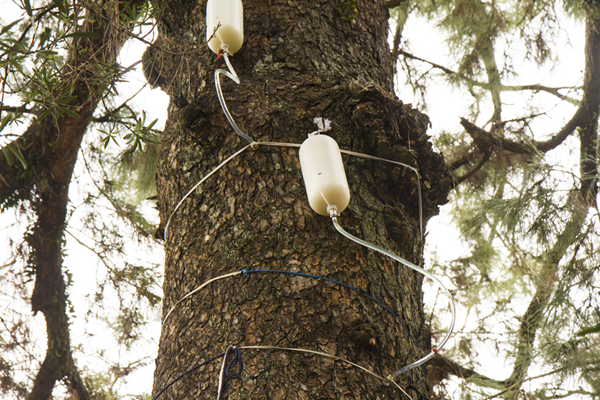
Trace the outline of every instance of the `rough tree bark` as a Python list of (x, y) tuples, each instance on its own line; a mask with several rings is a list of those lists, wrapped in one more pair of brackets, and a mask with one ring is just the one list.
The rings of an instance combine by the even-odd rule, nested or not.
[[(270, 345), (322, 351), (351, 360), (385, 376), (429, 352), (431, 343), (425, 328), (420, 275), (343, 238), (334, 229), (329, 219), (315, 214), (308, 205), (299, 166), (297, 149), (262, 147), (244, 152), (196, 190), (174, 216), (165, 238), (165, 271), (163, 317), (176, 301), (208, 279), (240, 269), (274, 269), (314, 274), (345, 282), (389, 304), (417, 339), (417, 350), (403, 329), (379, 306), (348, 290), (312, 279), (271, 274), (229, 278), (215, 282), (178, 306), (163, 326), (155, 373), (154, 394), (185, 370), (224, 351), (230, 345)], [(425, 221), (436, 213), (452, 185), (442, 156), (433, 152), (426, 133), (429, 119), (393, 96), (392, 62), (388, 41), (388, 13), (383, 0), (359, 2), (352, 23), (347, 18), (353, 11), (337, 0), (271, 0), (260, 2), (245, 1), (245, 45), (231, 60), (241, 80), (240, 86), (223, 77), (224, 94), (236, 122), (256, 140), (301, 143), (314, 128), (313, 117), (325, 117), (333, 121), (331, 135), (341, 147), (407, 163), (420, 169)], [(223, 160), (247, 143), (232, 132), (217, 101), (212, 72), (225, 64), (204, 46), (206, 1), (157, 0), (159, 38), (143, 57), (147, 79), (172, 96), (156, 180), (163, 227), (180, 198), (197, 182)], [(416, 263), (421, 263), (423, 246), (419, 230), (417, 179), (411, 171), (379, 162), (345, 157), (346, 170), (352, 194), (351, 204), (339, 220), (348, 231), (391, 250)], [(244, 371), (240, 379), (226, 383), (229, 399), (262, 398), (401, 398), (400, 392), (348, 365), (320, 357), (287, 352), (242, 350)], [(165, 398), (208, 398), (216, 394), (220, 360), (190, 373), (161, 395)], [(424, 392), (426, 383), (419, 368), (403, 376), (401, 385), (412, 384)]]

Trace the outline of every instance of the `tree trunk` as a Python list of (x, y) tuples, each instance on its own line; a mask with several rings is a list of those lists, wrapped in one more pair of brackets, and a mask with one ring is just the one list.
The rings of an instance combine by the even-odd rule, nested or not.
[[(165, 239), (164, 316), (178, 300), (208, 279), (243, 269), (269, 269), (312, 274), (344, 282), (389, 305), (416, 338), (418, 349), (395, 319), (380, 306), (356, 292), (320, 280), (274, 273), (258, 273), (215, 281), (179, 305), (163, 324), (155, 374), (154, 395), (189, 368), (223, 352), (229, 346), (269, 345), (321, 351), (355, 362), (384, 377), (430, 352), (431, 341), (423, 324), (422, 276), (339, 235), (328, 218), (315, 214), (309, 207), (300, 170), (297, 149), (261, 146), (256, 150), (247, 150), (210, 178), (185, 201), (171, 220)], [(437, 212), (437, 205), (445, 202), (451, 179), (441, 156), (433, 152), (426, 133), (428, 119), (393, 96), (392, 63), (388, 42), (388, 12), (382, 0), (360, 2), (355, 10), (342, 0), (271, 0), (244, 2), (245, 45), (231, 60), (241, 80), (240, 86), (222, 76), (224, 94), (235, 120), (254, 140), (301, 143), (316, 127), (311, 120), (318, 116), (332, 120), (332, 130), (328, 132), (342, 148), (404, 162), (420, 169), (425, 221)], [(247, 143), (233, 132), (220, 108), (214, 86), (213, 70), (227, 67), (204, 45), (206, 0), (191, 2), (157, 1), (160, 37), (144, 56), (144, 67), (148, 80), (172, 96), (156, 180), (162, 227), (183, 195), (218, 164)], [(399, 390), (346, 363), (319, 356), (283, 351), (241, 349), (244, 370), (239, 380), (227, 380), (224, 399), (275, 398), (401, 398)], [(343, 156), (353, 199), (338, 221), (350, 232), (420, 264), (423, 246), (420, 233), (417, 179), (412, 171), (386, 163)], [(222, 358), (187, 375), (162, 394), (161, 398), (215, 398)], [(420, 368), (403, 375), (401, 386), (412, 384), (424, 393), (426, 384)]]

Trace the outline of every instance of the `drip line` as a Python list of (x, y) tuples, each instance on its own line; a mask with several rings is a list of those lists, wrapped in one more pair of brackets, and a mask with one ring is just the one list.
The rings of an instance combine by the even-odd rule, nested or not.
[[(172, 218), (184, 202), (193, 192), (200, 185), (225, 165), (238, 156), (250, 147), (254, 149), (258, 145), (276, 147), (283, 147), (298, 148), (302, 145), (293, 143), (273, 142), (251, 142), (251, 143), (242, 148), (223, 161), (191, 188), (182, 198), (178, 203), (170, 215), (165, 226), (164, 235), (165, 241), (167, 238), (167, 232)], [(423, 240), (423, 220), (422, 197), (420, 181), (420, 177), (417, 169), (407, 164), (392, 160), (377, 157), (366, 154), (340, 149), (340, 152), (349, 155), (369, 159), (391, 163), (408, 168), (415, 172), (417, 179), (417, 188), (419, 203), (419, 220), (421, 237)]]
[(222, 92), (220, 78), (220, 74), (227, 76), (237, 84), (240, 84), (240, 80), (229, 60), (228, 53), (229, 45), (224, 44), (220, 50), (220, 54), (223, 54), (226, 63), (229, 70), (217, 69), (214, 74), (215, 85), (219, 102), (228, 121), (234, 130), (238, 135), (252, 144), (254, 141), (250, 136), (245, 133), (238, 127), (230, 113), (227, 106)]
[[(384, 377), (358, 364), (343, 358), (330, 354), (313, 350), (298, 348), (285, 347), (261, 345), (251, 345), (247, 346), (229, 346), (226, 351), (187, 370), (164, 386), (151, 400), (156, 400), (169, 388), (188, 374), (216, 360), (221, 357), (223, 357), (222, 365), (220, 370), (218, 387), (217, 400), (220, 399), (224, 381), (224, 376), (227, 375), (227, 357), (231, 350), (238, 350), (236, 357), (241, 367), (241, 358), (239, 350), (262, 350), (285, 351), (295, 352), (321, 356), (345, 363), (361, 370), (379, 380), (386, 386), (393, 385), (403, 393), (408, 399), (413, 400), (411, 396), (397, 383), (389, 378)], [(241, 374), (241, 368), (231, 377), (236, 380)]]
[(163, 326), (170, 315), (171, 315), (177, 306), (213, 282), (223, 279), (240, 275), (245, 276), (256, 273), (275, 273), (302, 277), (307, 278), (316, 279), (328, 282), (344, 287), (357, 293), (376, 303), (386, 310), (392, 317), (396, 319), (407, 333), (415, 346), (418, 350), (418, 346), (415, 339), (409, 330), (399, 317), (387, 306), (380, 301), (358, 289), (351, 286), (345, 283), (328, 278), (315, 275), (289, 271), (264, 269), (256, 269), (252, 270), (242, 269), (243, 270), (233, 272), (216, 277), (209, 280), (189, 292), (175, 303), (170, 309), (162, 321)]
[(188, 298), (192, 296), (211, 283), (219, 280), (231, 277), (242, 274), (244, 271), (237, 271), (230, 273), (226, 274), (210, 279), (188, 293), (174, 304), (163, 319), (161, 325), (164, 325), (166, 321), (171, 314), (178, 305)]
[[(221, 397), (228, 354), (234, 349), (236, 358), (239, 365), (238, 373), (232, 378), (238, 378), (243, 367), (238, 349), (293, 351), (322, 356), (346, 363), (358, 368), (389, 385), (391, 381), (403, 394), (412, 399), (394, 380), (398, 375), (421, 365), (433, 357), (447, 342), (452, 332), (455, 321), (455, 308), (453, 300), (448, 290), (437, 277), (412, 263), (382, 248), (353, 236), (344, 230), (337, 222), (337, 212), (332, 212), (331, 217), (336, 230), (349, 239), (357, 243), (388, 256), (433, 280), (440, 285), (449, 297), (452, 316), (451, 326), (438, 348), (433, 350), (430, 354), (411, 364), (404, 367), (385, 378), (364, 367), (345, 359), (329, 354), (317, 351), (305, 349), (270, 346), (252, 346), (230, 347), (223, 353), (187, 370), (160, 390), (153, 400), (155, 400), (171, 386), (187, 374), (213, 361), (222, 356), (223, 360), (219, 376), (217, 400)], [(170, 215), (165, 225), (164, 236), (166, 241), (171, 220), (186, 199), (206, 180), (249, 147), (255, 149), (257, 145), (283, 147), (300, 147), (300, 144), (273, 142), (256, 142), (238, 127), (227, 107), (222, 91), (219, 75), (223, 74), (239, 85), (240, 81), (228, 57), (228, 45), (223, 45), (220, 52), (224, 57), (229, 71), (218, 69), (214, 72), (215, 85), (219, 102), (228, 121), (238, 136), (250, 143), (223, 161), (189, 190), (178, 203)], [(328, 278), (288, 271), (266, 270), (242, 270), (223, 275), (210, 279), (188, 293), (174, 304), (163, 319), (163, 325), (174, 310), (179, 304), (213, 282), (230, 277), (255, 273), (280, 273), (318, 279), (334, 283), (355, 291), (380, 305), (398, 321), (406, 331), (416, 346), (415, 339), (397, 315), (381, 302), (351, 286)], [(423, 240), (423, 220), (422, 197), (419, 173), (417, 169), (407, 164), (395, 161), (346, 150), (340, 150), (343, 154), (396, 164), (410, 169), (417, 175), (417, 180), (419, 207), (419, 223), (421, 236)]]
[[(396, 371), (386, 378), (395, 383), (393, 379), (405, 372), (421, 365), (435, 356), (438, 350), (446, 344), (452, 332), (455, 321), (455, 309), (453, 300), (448, 290), (436, 276), (392, 253), (353, 236), (342, 229), (333, 217), (334, 225), (338, 231), (348, 238), (356, 242), (390, 257), (430, 278), (440, 285), (449, 297), (452, 316), (451, 327), (437, 349), (433, 349), (431, 353), (419, 360)], [(251, 142), (230, 156), (216, 167), (189, 190), (178, 203), (169, 217), (165, 226), (164, 236), (166, 241), (169, 226), (172, 218), (184, 202), (193, 192), (200, 185), (224, 166), (250, 147), (254, 149), (259, 145), (267, 146), (299, 148), (301, 144), (276, 142), (256, 142), (242, 132), (242, 137)], [(417, 169), (405, 163), (347, 150), (340, 150), (341, 153), (353, 156), (396, 164), (410, 169), (417, 175), (419, 205), (419, 219), (421, 236), (423, 239), (423, 223), (422, 198), (419, 173)], [(189, 293), (175, 303), (163, 320), (163, 324), (177, 305), (203, 288), (214, 281), (241, 274), (245, 271), (242, 270), (211, 279)], [(378, 303), (395, 317), (408, 333), (416, 346), (416, 341), (398, 317), (379, 301), (369, 296), (364, 296)], [(229, 114), (223, 99), (223, 109), (235, 130), (237, 126)], [(321, 277), (311, 276), (317, 279), (328, 280), (349, 288), (348, 285)], [(219, 70), (234, 80), (227, 71)], [(225, 54), (226, 62), (230, 66), (226, 52)], [(217, 70), (214, 77), (218, 79)]]
[(454, 300), (450, 292), (437, 276), (431, 273), (401, 257), (391, 252), (373, 244), (356, 237), (345, 231), (339, 224), (337, 220), (337, 212), (332, 208), (330, 211), (331, 218), (335, 229), (347, 238), (361, 245), (385, 255), (414, 270), (424, 275), (438, 284), (446, 294), (449, 300), (449, 304), (451, 312), (451, 322), (445, 336), (437, 348), (434, 348), (429, 354), (417, 361), (402, 368), (391, 374), (388, 378), (392, 379), (406, 372), (423, 364), (433, 358), (442, 347), (446, 344), (454, 329), (456, 316)]
[[(421, 238), (422, 240), (424, 236), (423, 227), (423, 220), (422, 197), (420, 177), (419, 170), (408, 164), (397, 161), (387, 159), (348, 150), (340, 149), (340, 153), (363, 158), (395, 164), (410, 169), (415, 173), (417, 180), (417, 185), (419, 212), (419, 222)], [(277, 142), (256, 142), (256, 144), (266, 146), (281, 147), (300, 148), (301, 144)]]
[(356, 368), (360, 369), (374, 377), (380, 380), (387, 386), (391, 383), (397, 388), (405, 395), (411, 400), (413, 400), (412, 397), (393, 380), (379, 375), (372, 371), (360, 365), (340, 357), (326, 353), (317, 351), (299, 348), (294, 348), (271, 346), (262, 346), (259, 345), (255, 346), (239, 346), (240, 349), (274, 350), (278, 350), (298, 352), (312, 354), (321, 356), (329, 358), (346, 363)]

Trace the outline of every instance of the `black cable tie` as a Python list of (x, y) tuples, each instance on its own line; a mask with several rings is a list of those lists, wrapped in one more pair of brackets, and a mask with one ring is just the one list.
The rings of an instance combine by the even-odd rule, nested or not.
[[(226, 376), (230, 379), (238, 379), (243, 371), (243, 362), (241, 356), (241, 352), (239, 348), (235, 347), (236, 348), (228, 348), (225, 355), (226, 361), (231, 351), (234, 353), (233, 358), (226, 363), (225, 372)], [(231, 372), (232, 367), (237, 363), (237, 371), (234, 373)]]
[(407, 387), (407, 390), (412, 390), (418, 394), (419, 398), (419, 400), (430, 400), (427, 396), (422, 393), (411, 384), (410, 383)]

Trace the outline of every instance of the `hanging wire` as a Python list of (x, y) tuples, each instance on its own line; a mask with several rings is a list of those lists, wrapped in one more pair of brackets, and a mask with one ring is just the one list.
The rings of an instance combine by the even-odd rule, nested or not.
[(253, 145), (249, 144), (244, 147), (233, 154), (222, 162), (209, 173), (205, 176), (188, 191), (182, 198), (178, 203), (170, 215), (165, 226), (164, 234), (165, 242), (167, 239), (167, 234), (170, 223), (172, 218), (177, 211), (186, 199), (192, 194), (194, 190), (198, 187), (206, 180), (228, 163), (246, 150)]
[(418, 196), (419, 216), (419, 220), (421, 239), (424, 240), (423, 223), (423, 218), (422, 197), (420, 177), (419, 171), (416, 168), (404, 163), (396, 161), (386, 159), (361, 153), (345, 150), (340, 150), (341, 153), (356, 156), (363, 158), (386, 162), (402, 166), (411, 170), (415, 173), (417, 180)]
[(391, 383), (392, 384), (411, 400), (413, 400), (411, 396), (400, 386), (393, 380), (379, 375), (372, 371), (360, 365), (340, 357), (336, 356), (326, 353), (312, 350), (297, 348), (292, 348), (272, 346), (264, 346), (259, 345), (255, 346), (241, 346), (240, 349), (274, 350), (278, 350), (298, 352), (317, 355), (324, 357), (330, 358), (335, 360), (343, 362), (361, 370), (380, 380), (387, 386)]
[(177, 377), (171, 381), (166, 385), (154, 396), (152, 400), (156, 400), (168, 389), (188, 374), (214, 361), (221, 357), (225, 356), (225, 352), (213, 357), (212, 358), (198, 364), (182, 373)]
[[(164, 235), (165, 240), (167, 240), (167, 234), (172, 218), (183, 203), (193, 192), (198, 187), (205, 181), (225, 165), (238, 156), (250, 147), (255, 148), (254, 146), (258, 145), (276, 147), (300, 148), (301, 144), (277, 142), (252, 142), (236, 152), (222, 162), (204, 177), (189, 190), (178, 203), (170, 215), (165, 226)], [(419, 203), (419, 219), (421, 234), (421, 239), (423, 239), (423, 220), (422, 197), (420, 181), (420, 177), (417, 169), (407, 164), (392, 160), (377, 157), (366, 154), (340, 149), (341, 153), (362, 158), (375, 160), (394, 164), (408, 168), (416, 173), (417, 181), (417, 188)]]
[(349, 285), (329, 278), (308, 274), (289, 271), (275, 270), (263, 269), (247, 270), (243, 269), (241, 274), (246, 275), (254, 273), (275, 273), (284, 274), (309, 278), (317, 279), (336, 284), (351, 290), (359, 294), (376, 303), (386, 310), (392, 317), (396, 319), (407, 333), (415, 346), (418, 350), (418, 346), (415, 339), (409, 330), (399, 317), (388, 307), (380, 301), (360, 290)]
[(201, 290), (208, 285), (213, 282), (223, 279), (242, 274), (244, 272), (241, 270), (219, 276), (211, 279), (205, 282), (201, 285), (188, 293), (174, 304), (163, 319), (161, 325), (164, 325), (166, 321), (171, 314), (177, 306), (185, 300)]
[(214, 77), (217, 94), (220, 104), (227, 119), (234, 130), (238, 135), (246, 140), (251, 144), (255, 141), (240, 129), (235, 122), (228, 109), (222, 92), (220, 78), (220, 74), (223, 74), (233, 80), (236, 84), (240, 84), (240, 80), (229, 60), (228, 55), (229, 46), (227, 44), (223, 44), (220, 50), (220, 54), (222, 54), (229, 70), (217, 69), (214, 74)]
[[(218, 387), (217, 400), (220, 400), (225, 381), (224, 377), (226, 376), (230, 379), (237, 379), (240, 377), (243, 370), (243, 363), (241, 357), (240, 347), (229, 346), (226, 351), (223, 357), (223, 361), (221, 367), (219, 375), (219, 380)], [(237, 365), (237, 371), (234, 373), (230, 372), (233, 365)], [(232, 351), (234, 355), (232, 359), (227, 362), (230, 353), (232, 353)]]
[[(224, 383), (225, 375), (231, 379), (236, 379), (240, 377), (243, 369), (243, 365), (239, 349), (256, 350), (267, 350), (296, 352), (321, 356), (345, 363), (363, 371), (379, 380), (386, 386), (393, 385), (411, 400), (414, 399), (399, 385), (393, 380), (382, 376), (358, 364), (340, 357), (323, 352), (307, 349), (260, 345), (252, 346), (229, 346), (226, 351), (187, 370), (163, 387), (152, 399), (157, 400), (165, 391), (188, 374), (211, 362), (212, 362), (223, 356), (219, 377), (217, 400), (220, 400)], [(238, 367), (236, 373), (232, 374), (230, 368), (237, 363)], [(228, 355), (234, 352), (234, 358), (227, 363)]]
[(210, 279), (188, 293), (175, 303), (168, 312), (161, 322), (163, 326), (170, 315), (171, 315), (177, 306), (213, 282), (223, 279), (240, 275), (245, 276), (257, 273), (275, 273), (302, 277), (307, 278), (316, 279), (332, 283), (349, 289), (363, 296), (379, 305), (387, 311), (391, 316), (397, 320), (409, 336), (416, 348), (419, 348), (414, 337), (406, 326), (398, 316), (387, 306), (380, 301), (369, 295), (347, 284), (328, 278), (315, 275), (289, 271), (278, 270), (260, 269), (250, 270), (242, 269), (242, 270), (229, 273)]
[(423, 364), (435, 356), (442, 347), (446, 344), (454, 329), (456, 315), (454, 299), (449, 291), (438, 277), (418, 266), (391, 252), (373, 244), (358, 238), (345, 231), (339, 224), (337, 219), (338, 215), (334, 205), (330, 210), (330, 215), (335, 229), (347, 238), (361, 245), (385, 255), (414, 270), (422, 274), (437, 283), (447, 295), (449, 302), (451, 313), (451, 322), (445, 336), (438, 347), (433, 349), (429, 354), (417, 361), (402, 368), (391, 374), (388, 378), (392, 379), (406, 372)]

